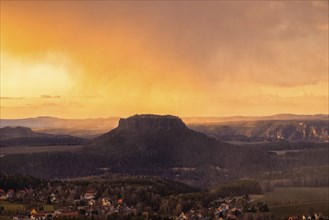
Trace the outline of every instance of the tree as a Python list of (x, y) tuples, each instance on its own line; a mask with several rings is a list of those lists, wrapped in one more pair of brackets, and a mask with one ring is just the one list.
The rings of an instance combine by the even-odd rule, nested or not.
[(182, 206), (179, 202), (176, 206), (175, 211), (175, 215), (177, 216), (181, 214), (183, 210)]
[(269, 210), (268, 205), (264, 202), (258, 202), (257, 205), (258, 210), (261, 212), (269, 212)]

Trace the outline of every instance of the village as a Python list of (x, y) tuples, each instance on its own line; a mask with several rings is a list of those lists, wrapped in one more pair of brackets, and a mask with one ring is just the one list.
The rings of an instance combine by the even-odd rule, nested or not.
[[(234, 198), (217, 199), (211, 202), (213, 206), (207, 209), (202, 207), (196, 208), (192, 208), (184, 212), (180, 204), (176, 205), (174, 213), (170, 213), (170, 209), (169, 204), (162, 204), (161, 210), (155, 211), (148, 207), (132, 206), (128, 206), (122, 197), (113, 201), (108, 197), (97, 197), (97, 191), (93, 190), (88, 190), (80, 196), (80, 198), (72, 201), (67, 205), (59, 205), (62, 201), (58, 192), (53, 192), (49, 195), (45, 195), (41, 192), (35, 192), (30, 189), (25, 189), (16, 191), (10, 188), (6, 193), (3, 189), (0, 189), (0, 198), (1, 200), (13, 202), (24, 201), (24, 197), (29, 196), (35, 197), (40, 202), (47, 202), (57, 208), (53, 210), (44, 210), (43, 206), (38, 206), (34, 207), (28, 204), (26, 211), (18, 210), (16, 213), (12, 212), (12, 220), (25, 219), (63, 219), (61, 218), (78, 219), (84, 218), (93, 219), (106, 219), (117, 218), (119, 215), (121, 218), (154, 219), (255, 219), (273, 219), (273, 215), (269, 211), (266, 205), (262, 208), (251, 207), (247, 210), (243, 211), (243, 207), (241, 207), (235, 202)], [(9, 214), (2, 206), (1, 215)]]
[[(200, 205), (184, 211), (181, 203), (174, 204), (174, 210), (171, 210), (172, 204), (167, 200), (162, 201), (158, 210), (154, 210), (148, 206), (144, 206), (139, 202), (136, 206), (128, 205), (124, 199), (118, 197), (115, 199), (108, 197), (100, 197), (96, 189), (89, 189), (81, 194), (78, 199), (74, 199), (70, 194), (75, 195), (74, 190), (68, 190), (63, 193), (59, 187), (52, 191), (27, 189), (16, 190), (10, 189), (6, 191), (0, 188), (0, 201), (4, 201), (12, 203), (22, 203), (27, 205), (25, 210), (16, 210), (8, 211), (5, 207), (0, 207), (0, 217), (6, 217), (13, 220), (34, 219), (46, 220), (57, 219), (171, 219), (182, 220), (193, 219), (208, 220), (212, 219), (221, 220), (233, 220), (237, 219), (246, 220), (271, 220), (276, 218), (269, 210), (265, 203), (258, 203), (257, 206), (253, 206), (251, 201), (247, 197), (241, 198), (219, 198), (210, 202), (210, 206), (205, 208)], [(292, 216), (287, 220), (324, 220), (329, 218), (319, 214), (312, 215)], [(41, 204), (51, 204), (51, 208), (47, 210)]]

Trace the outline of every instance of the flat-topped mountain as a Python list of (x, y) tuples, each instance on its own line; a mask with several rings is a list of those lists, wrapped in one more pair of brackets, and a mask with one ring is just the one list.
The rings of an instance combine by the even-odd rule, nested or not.
[(119, 121), (118, 129), (121, 130), (129, 129), (133, 130), (137, 129), (138, 130), (161, 129), (169, 130), (172, 129), (184, 129), (188, 128), (186, 126), (180, 118), (175, 116), (170, 115), (166, 115), (162, 116), (158, 115), (144, 114), (146, 115), (135, 115), (126, 119), (121, 118)]
[(229, 144), (220, 142), (216, 139), (190, 129), (185, 125), (181, 119), (175, 116), (143, 115), (136, 115), (125, 119), (120, 119), (118, 127), (94, 139), (94, 145), (89, 148), (90, 152), (96, 153), (106, 157), (111, 165), (123, 168), (136, 169), (144, 169), (152, 167), (159, 167), (163, 168), (174, 167), (193, 167), (208, 166), (212, 165), (216, 167), (239, 167), (243, 164), (247, 165), (250, 164), (256, 165), (261, 164), (269, 158), (264, 152), (252, 151), (248, 150)]
[(37, 132), (33, 131), (31, 128), (19, 126), (15, 127), (10, 127), (6, 127), (0, 128), (0, 147), (9, 146), (16, 146), (20, 145), (25, 146), (43, 146), (43, 145), (47, 146), (52, 145), (79, 145), (88, 143), (87, 139), (72, 136), (68, 135), (55, 135)]

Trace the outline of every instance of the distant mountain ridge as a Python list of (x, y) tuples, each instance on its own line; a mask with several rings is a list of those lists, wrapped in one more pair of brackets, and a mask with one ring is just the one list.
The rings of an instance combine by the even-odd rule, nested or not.
[(277, 115), (265, 116), (242, 116), (220, 117), (184, 117), (183, 120), (188, 124), (192, 124), (219, 123), (229, 122), (248, 121), (255, 121), (282, 120), (280, 121), (303, 120), (307, 121), (314, 120), (329, 120), (329, 115), (327, 114), (304, 115), (291, 114), (275, 114)]
[(329, 120), (269, 120), (267, 121), (243, 121), (227, 123), (198, 124), (190, 124), (189, 126), (193, 129), (215, 137), (220, 140), (240, 140), (244, 141), (263, 140), (271, 141), (282, 140), (292, 142), (329, 142)]
[(64, 135), (62, 134), (77, 136), (81, 137), (92, 138), (103, 133), (116, 126), (118, 122), (119, 118), (117, 117), (104, 118), (86, 119), (66, 119), (44, 116), (34, 118), (16, 119), (0, 119), (0, 127), (4, 127), (9, 126), (13, 127), (16, 126), (21, 126), (28, 127), (35, 131), (58, 135)]
[(15, 127), (11, 127), (7, 126), (7, 127), (0, 128), (0, 147), (13, 146), (38, 146), (61, 145), (81, 145), (85, 144), (89, 142), (87, 139), (76, 137), (68, 135), (55, 135), (37, 132), (34, 132), (31, 128), (19, 126)]
[[(244, 116), (222, 117), (183, 117), (182, 119), (187, 126), (193, 129), (222, 140), (238, 139), (243, 140), (249, 140), (253, 138), (258, 140), (263, 139), (280, 139), (290, 141), (301, 141), (324, 142), (329, 141), (328, 134), (329, 115), (325, 114), (309, 115), (281, 114), (269, 116)], [(57, 135), (69, 135), (87, 138), (91, 139), (100, 135), (116, 127), (120, 118), (116, 117), (92, 119), (65, 119), (43, 116), (42, 117), (22, 119), (0, 119), (0, 127), (13, 126), (19, 126), (30, 127), (34, 131)]]

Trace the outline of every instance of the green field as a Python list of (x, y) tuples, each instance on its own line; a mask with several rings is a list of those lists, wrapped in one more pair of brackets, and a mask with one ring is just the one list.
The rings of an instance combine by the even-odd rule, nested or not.
[[(25, 212), (26, 210), (26, 206), (24, 204), (14, 203), (7, 201), (0, 201), (0, 207), (4, 207), (3, 213), (6, 215), (14, 215), (18, 212)], [(52, 205), (44, 205), (43, 207), (45, 211), (54, 211), (54, 206)], [(5, 219), (6, 216), (0, 216), (0, 220), (3, 219)]]
[(12, 216), (16, 214), (16, 213), (25, 212), (26, 210), (26, 209), (25, 205), (16, 203), (12, 203), (7, 201), (0, 201), (0, 207), (2, 207), (5, 209), (2, 212), (1, 217), (0, 215), (0, 220), (5, 220), (10, 218), (11, 219), (12, 219), (11, 215)]
[(24, 204), (10, 203), (12, 202), (4, 201), (0, 201), (0, 206), (4, 207), (4, 211), (16, 212), (17, 211), (25, 211), (26, 209)]
[(298, 187), (283, 187), (281, 188), (277, 188), (272, 192), (265, 193), (263, 198), (261, 200), (265, 201), (269, 206), (270, 210), (274, 213), (276, 217), (284, 217), (288, 216), (297, 215), (308, 214), (312, 210), (317, 213), (321, 212), (321, 213), (325, 215), (329, 215), (329, 188), (321, 187), (322, 188), (316, 187), (312, 188), (310, 187), (306, 188)]
[(329, 203), (327, 202), (319, 202), (321, 203), (304, 204), (294, 205), (278, 207), (270, 207), (271, 212), (275, 214), (275, 216), (279, 218), (283, 217), (296, 216), (300, 216), (303, 214), (309, 214), (310, 212), (317, 213), (321, 213), (326, 216), (328, 216), (329, 212)]
[(44, 210), (45, 211), (55, 211), (55, 207), (52, 205), (45, 205), (43, 206)]

